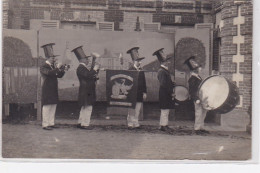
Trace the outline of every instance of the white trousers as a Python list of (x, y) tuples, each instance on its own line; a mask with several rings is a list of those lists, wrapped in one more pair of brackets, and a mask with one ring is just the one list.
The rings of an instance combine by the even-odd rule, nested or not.
[(89, 126), (90, 124), (90, 120), (92, 112), (93, 106), (91, 105), (85, 105), (87, 106), (82, 106), (81, 109), (79, 117), (78, 123), (82, 125), (80, 126)]
[(127, 122), (129, 127), (138, 127), (140, 126), (139, 121), (139, 115), (140, 115), (143, 103), (141, 102), (136, 102), (136, 104), (135, 108), (129, 108), (128, 111)]
[(202, 104), (196, 104), (194, 101), (195, 109), (195, 119), (194, 130), (200, 130), (204, 128), (204, 121), (206, 117), (207, 111), (208, 110), (205, 110), (202, 106)]
[(160, 126), (167, 126), (168, 124), (168, 120), (170, 109), (161, 109), (160, 122)]
[(57, 104), (52, 104), (50, 105), (43, 105), (42, 112), (42, 127), (53, 126), (54, 124), (54, 120), (56, 109)]

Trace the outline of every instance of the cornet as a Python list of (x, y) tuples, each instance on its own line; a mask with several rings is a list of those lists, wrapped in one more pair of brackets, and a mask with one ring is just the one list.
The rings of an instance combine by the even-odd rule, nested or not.
[(91, 66), (92, 70), (95, 66), (98, 66), (98, 71), (99, 71), (101, 64), (96, 61), (98, 57), (99, 59), (100, 57), (101, 56), (97, 53), (93, 53), (95, 52), (91, 53), (92, 58), (93, 57)]
[(59, 63), (55, 62), (54, 65), (54, 67), (59, 69), (61, 71), (68, 71), (70, 67), (70, 65), (64, 64), (63, 65)]
[(95, 52), (91, 53), (92, 58), (93, 56), (91, 67), (91, 69), (94, 69), (96, 65), (97, 67), (97, 69), (96, 69), (97, 73), (95, 77), (97, 81), (98, 80), (99, 80), (98, 74), (100, 69), (101, 64), (96, 61), (98, 57), (99, 59), (100, 57), (101, 56), (97, 53), (93, 53)]

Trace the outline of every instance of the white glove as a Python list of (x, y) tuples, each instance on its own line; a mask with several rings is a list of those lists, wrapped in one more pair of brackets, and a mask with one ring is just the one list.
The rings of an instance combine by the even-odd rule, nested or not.
[(100, 67), (98, 64), (96, 64), (93, 69), (96, 71), (98, 71)]
[(143, 93), (143, 99), (146, 100), (147, 96), (147, 94), (145, 93)]
[(199, 104), (200, 102), (200, 100), (196, 100), (196, 104)]
[(63, 64), (57, 63), (57, 68), (59, 68), (60, 69), (62, 65)]

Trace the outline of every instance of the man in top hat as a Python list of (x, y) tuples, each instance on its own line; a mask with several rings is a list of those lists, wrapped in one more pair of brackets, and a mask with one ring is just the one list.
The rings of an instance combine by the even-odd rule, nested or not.
[(90, 125), (90, 120), (93, 108), (93, 104), (95, 103), (96, 99), (96, 82), (98, 79), (97, 75), (99, 70), (99, 65), (94, 64), (90, 63), (90, 59), (93, 58), (91, 57), (96, 58), (100, 56), (96, 53), (93, 53), (92, 56), (86, 56), (82, 48), (82, 46), (81, 46), (72, 50), (75, 54), (79, 62), (79, 65), (76, 72), (77, 74), (80, 85), (79, 89), (78, 98), (78, 102), (81, 109), (78, 122), (78, 128), (89, 130), (93, 129)]
[(44, 130), (52, 130), (52, 128), (55, 128), (54, 124), (54, 120), (56, 109), (56, 108), (58, 101), (58, 82), (57, 78), (62, 78), (65, 73), (64, 69), (63, 68), (62, 69), (60, 64), (56, 65), (56, 61), (55, 57), (59, 55), (54, 55), (52, 46), (56, 44), (52, 43), (51, 43), (42, 46), (44, 52), (47, 59), (45, 63), (40, 67), (40, 72), (43, 80), (42, 83), (42, 106), (43, 104), (42, 113), (42, 126)]
[(188, 81), (189, 87), (189, 92), (190, 96), (194, 103), (195, 109), (195, 122), (194, 127), (195, 133), (199, 134), (202, 133), (208, 133), (207, 131), (203, 129), (204, 127), (204, 121), (206, 116), (207, 110), (205, 110), (202, 106), (201, 102), (197, 94), (198, 93), (199, 85), (201, 84), (202, 80), (202, 79), (199, 74), (200, 74), (202, 67), (201, 69), (201, 65), (196, 62), (195, 58), (197, 58), (194, 56), (189, 57), (184, 63), (185, 64), (189, 67), (190, 71), (190, 77)]
[(146, 99), (147, 95), (147, 92), (146, 83), (144, 71), (142, 71), (141, 62), (144, 58), (145, 57), (139, 57), (139, 55), (138, 51), (139, 47), (133, 47), (126, 52), (129, 54), (130, 54), (133, 62), (133, 65), (128, 69), (130, 70), (134, 70), (139, 72), (138, 75), (138, 80), (137, 93), (136, 104), (134, 109), (129, 108), (128, 111), (127, 121), (129, 130), (130, 129), (138, 128), (140, 127), (139, 120), (139, 116), (141, 112), (141, 110), (143, 106), (143, 100)]
[(171, 57), (166, 57), (163, 51), (164, 48), (161, 48), (153, 53), (153, 56), (157, 56), (158, 60), (160, 63), (161, 64), (159, 69), (158, 72), (157, 78), (158, 78), (160, 84), (159, 91), (159, 106), (161, 110), (160, 121), (160, 130), (164, 131), (168, 131), (172, 130), (168, 127), (168, 120), (170, 109), (174, 109), (175, 102), (174, 101), (174, 94), (173, 89), (174, 91), (175, 83), (172, 81), (169, 70), (169, 66), (171, 62)]

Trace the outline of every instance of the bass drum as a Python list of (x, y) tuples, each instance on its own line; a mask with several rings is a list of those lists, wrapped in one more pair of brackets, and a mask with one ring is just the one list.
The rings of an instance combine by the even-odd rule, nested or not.
[(207, 78), (200, 84), (198, 92), (198, 95), (204, 109), (209, 110), (213, 110), (217, 113), (219, 113), (223, 114), (229, 112), (235, 108), (239, 101), (239, 94), (237, 86), (229, 81), (229, 80), (222, 76), (216, 75), (214, 75)]
[(179, 85), (178, 85), (174, 87), (175, 99), (176, 102), (178, 103), (182, 103), (186, 101), (187, 99), (188, 101), (189, 96), (189, 92), (187, 88), (183, 86)]

